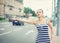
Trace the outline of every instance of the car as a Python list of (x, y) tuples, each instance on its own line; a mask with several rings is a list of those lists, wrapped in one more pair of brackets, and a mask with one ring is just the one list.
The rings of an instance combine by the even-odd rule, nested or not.
[(12, 16), (9, 18), (9, 22), (12, 22), (12, 25), (15, 26), (15, 25), (18, 26), (24, 25), (24, 22), (16, 20), (15, 18), (20, 18), (16, 16)]
[(17, 25), (15, 26), (20, 26), (24, 25), (24, 22), (16, 20), (13, 20), (12, 22), (13, 26)]

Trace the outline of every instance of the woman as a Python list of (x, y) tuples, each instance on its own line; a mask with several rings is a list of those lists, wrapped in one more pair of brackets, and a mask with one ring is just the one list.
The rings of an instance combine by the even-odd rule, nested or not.
[[(54, 34), (53, 33), (53, 26), (51, 22), (49, 21), (51, 20), (45, 20), (43, 14), (43, 10), (42, 9), (38, 9), (37, 14), (38, 20), (30, 20), (23, 18), (25, 19), (17, 18), (15, 19), (17, 20), (28, 23), (36, 25), (38, 32), (37, 38), (36, 39), (36, 43), (51, 43), (52, 38)], [(49, 37), (48, 30), (48, 25), (50, 27), (51, 31), (51, 38)], [(51, 39), (51, 40), (50, 41), (50, 39)]]

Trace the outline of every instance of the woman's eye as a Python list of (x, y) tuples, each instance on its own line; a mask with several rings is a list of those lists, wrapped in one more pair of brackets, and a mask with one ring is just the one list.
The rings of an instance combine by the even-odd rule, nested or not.
[(38, 12), (36, 13), (40, 13), (42, 12)]

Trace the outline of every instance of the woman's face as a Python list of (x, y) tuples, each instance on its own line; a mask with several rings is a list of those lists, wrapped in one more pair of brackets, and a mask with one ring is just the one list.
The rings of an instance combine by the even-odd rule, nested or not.
[(42, 17), (43, 15), (43, 11), (39, 9), (37, 12), (37, 17)]

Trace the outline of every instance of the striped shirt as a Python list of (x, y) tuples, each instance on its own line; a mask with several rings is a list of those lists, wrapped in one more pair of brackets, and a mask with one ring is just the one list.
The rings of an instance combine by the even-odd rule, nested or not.
[(36, 39), (36, 43), (50, 43), (50, 40), (48, 30), (48, 24), (36, 24), (37, 30), (38, 30), (38, 34)]

